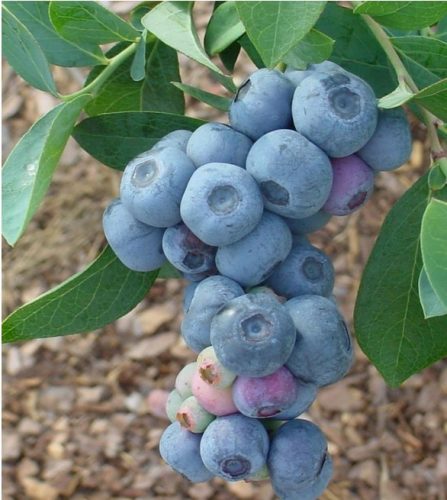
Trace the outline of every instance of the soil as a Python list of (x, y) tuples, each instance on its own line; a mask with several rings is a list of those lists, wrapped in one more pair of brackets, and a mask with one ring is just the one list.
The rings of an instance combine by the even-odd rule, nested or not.
[[(227, 483), (218, 479), (194, 486), (170, 470), (159, 457), (158, 442), (167, 421), (159, 416), (154, 389), (171, 390), (177, 371), (194, 357), (178, 335), (182, 314), (182, 291), (186, 283), (178, 280), (159, 280), (137, 308), (111, 326), (90, 333), (3, 346), (3, 499), (79, 500), (134, 499), (244, 499), (267, 500), (275, 498), (269, 483)], [(357, 347), (355, 366), (342, 382), (322, 390), (306, 417), (320, 425), (328, 438), (335, 465), (334, 479), (321, 499), (443, 500), (447, 499), (447, 361), (440, 362), (414, 376), (397, 389), (387, 388), (381, 376)], [(14, 250), (3, 243), (3, 312), (7, 314), (85, 267), (105, 244), (100, 222), (105, 205), (117, 194), (120, 174), (99, 164), (70, 140), (43, 204)], [(335, 296), (350, 324), (361, 274), (385, 216), (395, 202), (429, 165), (424, 129), (412, 120), (414, 144), (410, 161), (396, 172), (379, 174), (373, 196), (363, 209), (351, 216), (333, 219), (327, 227), (313, 236), (311, 240), (331, 256), (336, 270)], [(3, 68), (3, 151), (4, 157), (33, 122), (57, 103), (55, 99), (28, 86), (4, 63)], [(183, 81), (213, 92), (224, 92), (204, 68), (181, 56)], [(77, 90), (85, 77), (84, 71), (55, 68), (56, 82), (65, 93)], [(187, 115), (225, 122), (225, 115), (187, 98)], [(211, 8), (210, 2), (201, 2), (196, 9), (197, 24), (203, 28)], [(238, 84), (254, 68), (244, 59), (239, 60), (235, 79)], [(125, 15), (134, 2), (109, 2), (115, 11)]]

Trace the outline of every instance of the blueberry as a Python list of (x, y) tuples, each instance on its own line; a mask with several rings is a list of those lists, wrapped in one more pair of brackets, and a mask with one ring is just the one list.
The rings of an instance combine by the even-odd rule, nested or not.
[(303, 80), (309, 76), (314, 72), (322, 73), (345, 72), (345, 70), (335, 63), (328, 61), (323, 61), (322, 63), (312, 64), (308, 66), (305, 70), (299, 70), (292, 67), (288, 66), (284, 74), (292, 83), (296, 86), (300, 85)]
[(412, 148), (412, 141), (410, 127), (404, 111), (400, 108), (389, 110), (381, 110), (379, 113), (378, 123), (374, 133), (366, 145), (361, 148), (357, 153), (372, 169), (377, 171), (386, 170), (392, 170), (402, 165), (409, 159)]
[(196, 167), (181, 149), (166, 147), (144, 153), (136, 157), (126, 167), (121, 182), (120, 192), (123, 203), (137, 219), (147, 224), (157, 227), (168, 227), (179, 223), (181, 219), (179, 205), (188, 182)]
[(232, 390), (230, 387), (226, 388), (219, 388), (210, 384), (203, 380), (197, 371), (194, 375), (192, 383), (192, 390), (194, 395), (203, 408), (212, 414), (218, 416), (223, 416), (237, 413), (237, 409), (233, 401)]
[(219, 123), (206, 123), (198, 128), (192, 135), (187, 146), (187, 154), (197, 167), (210, 163), (229, 163), (244, 168), (247, 155), (252, 145), (252, 141), (248, 137), (225, 124)]
[(287, 217), (300, 218), (307, 217), (314, 214), (320, 210), (327, 199), (332, 185), (332, 171), (329, 159), (325, 153), (302, 135), (292, 130), (276, 130), (263, 136), (255, 142), (249, 153), (246, 166), (247, 170), (257, 181), (263, 196), (266, 208), (273, 212)]
[(197, 370), (203, 381), (217, 388), (227, 388), (231, 386), (236, 378), (235, 374), (223, 366), (217, 357), (213, 347), (211, 346), (201, 351), (197, 358)]
[(214, 416), (203, 408), (198, 400), (194, 396), (190, 396), (183, 401), (178, 410), (176, 416), (177, 421), (187, 430), (194, 433), (203, 433), (210, 423), (214, 420)]
[(165, 230), (162, 243), (164, 253), (169, 262), (175, 267), (189, 276), (193, 276), (200, 275), (200, 279), (209, 275), (216, 274), (215, 259), (216, 248), (208, 245), (204, 243), (191, 232), (185, 224), (180, 223)]
[(157, 269), (166, 261), (162, 248), (162, 237), (163, 233), (162, 229), (149, 226), (137, 220), (133, 216), (122, 203), (120, 199), (116, 197), (108, 206), (103, 215), (103, 227), (106, 238), (110, 246), (120, 261), (131, 270), (145, 272)]
[(303, 218), (296, 219), (290, 218), (286, 218), (285, 220), (290, 229), (292, 233), (298, 235), (312, 233), (318, 230), (327, 224), (332, 215), (320, 209), (320, 211), (310, 216)]
[(297, 331), (296, 343), (286, 365), (294, 375), (302, 380), (314, 383), (320, 387), (339, 381), (348, 371), (353, 361), (353, 348), (351, 338), (346, 324), (334, 303), (329, 299), (315, 295), (308, 295), (294, 298), (286, 302), (285, 306), (292, 318)]
[(342, 68), (342, 67), (331, 61), (327, 60), (320, 63), (312, 64), (306, 69), (309, 71), (313, 71), (323, 73), (340, 73), (340, 72), (348, 74), (350, 74)]
[(182, 398), (185, 399), (188, 397), (192, 396), (192, 380), (193, 376), (197, 369), (197, 362), (191, 362), (182, 368), (178, 374), (175, 381), (175, 388)]
[(272, 439), (268, 456), (268, 463), (272, 484), (276, 494), (281, 498), (291, 499), (315, 499), (324, 491), (330, 479), (332, 472), (332, 463), (327, 450), (327, 442), (321, 430), (314, 424), (308, 421), (299, 419), (287, 422), (276, 431)]
[(181, 150), (186, 153), (187, 144), (192, 134), (192, 131), (179, 129), (169, 133), (159, 140), (150, 150), (153, 151), (164, 148), (169, 147), (173, 147)]
[(230, 300), (244, 294), (243, 289), (235, 281), (223, 276), (211, 276), (200, 282), (195, 290), (188, 310), (184, 317), (181, 326), (181, 331), (186, 344), (194, 351), (198, 353), (207, 347), (211, 345), (210, 336), (210, 328), (211, 322), (215, 314)]
[(247, 290), (248, 293), (253, 294), (268, 294), (279, 302), (281, 303), (286, 302), (284, 298), (278, 295), (270, 288), (266, 286), (257, 286)]
[(291, 406), (271, 418), (275, 420), (292, 420), (299, 416), (304, 412), (308, 410), (315, 400), (317, 395), (318, 388), (315, 384), (302, 381), (298, 379), (295, 379), (297, 397)]
[(281, 367), (275, 372), (267, 376), (261, 377), (250, 377), (238, 376), (233, 386), (233, 397), (235, 404), (240, 412), (248, 417), (257, 418), (270, 418), (290, 408), (295, 402), (297, 398), (297, 385), (294, 377), (287, 368)]
[(236, 242), (252, 231), (260, 221), (263, 210), (263, 203), (261, 194), (255, 181), (247, 171), (237, 166), (224, 163), (210, 163), (199, 168), (192, 176), (181, 201), (181, 215), (184, 222), (192, 232), (208, 245), (217, 246), (226, 245)]
[(267, 432), (260, 421), (237, 414), (217, 418), (210, 424), (203, 435), (200, 447), (200, 453), (204, 464), (212, 473), (230, 481), (238, 481), (258, 472), (265, 465), (269, 446), (269, 440)]
[(220, 247), (216, 254), (216, 265), (220, 273), (231, 278), (245, 286), (250, 287), (258, 285), (270, 276), (277, 265), (286, 258), (292, 247), (292, 236), (286, 223), (279, 216), (265, 211), (260, 222), (254, 230), (242, 239), (230, 245)]
[(291, 105), (294, 89), (294, 85), (279, 71), (267, 69), (261, 69), (254, 72), (240, 87), (230, 107), (229, 113), (231, 126), (254, 140), (273, 130), (287, 128), (292, 126)]
[(327, 212), (334, 215), (346, 215), (352, 213), (366, 203), (373, 191), (374, 187), (374, 172), (360, 158), (354, 155), (343, 158), (337, 158), (332, 160), (332, 164), (334, 177), (332, 188), (329, 196), (323, 208)]
[(192, 433), (182, 428), (178, 421), (170, 425), (163, 433), (160, 442), (159, 450), (163, 460), (169, 464), (174, 470), (193, 482), (203, 482), (212, 479), (213, 475), (205, 466), (200, 456), (200, 447), (202, 435)]
[(288, 67), (284, 73), (284, 75), (295, 87), (299, 86), (304, 79), (308, 77), (311, 73), (311, 71), (305, 70), (298, 70), (291, 67)]
[(294, 346), (296, 334), (292, 320), (283, 305), (268, 294), (248, 294), (236, 298), (228, 302), (225, 307), (218, 312), (211, 323), (211, 341), (220, 362), (228, 369), (239, 375), (251, 377), (260, 377), (272, 374), (286, 362)]
[(292, 108), (293, 118), (296, 130), (302, 134), (326, 152), (330, 157), (345, 157), (357, 151), (367, 143), (373, 134), (377, 123), (377, 110), (375, 94), (367, 83), (354, 75), (343, 71), (327, 73), (314, 72), (308, 77), (296, 88), (293, 99)]
[(168, 398), (166, 404), (166, 412), (168, 417), (171, 422), (175, 422), (176, 418), (177, 412), (184, 400), (184, 398), (179, 394), (177, 390), (174, 390), (169, 393)]
[(184, 312), (187, 313), (190, 307), (191, 302), (193, 298), (195, 291), (198, 286), (200, 282), (193, 282), (186, 286), (184, 290), (183, 304)]
[(266, 283), (269, 286), (279, 295), (289, 298), (301, 295), (314, 294), (318, 295), (329, 296), (332, 292), (334, 281), (334, 269), (330, 259), (319, 249), (308, 243), (294, 243), (291, 251), (286, 259), (277, 267), (269, 278)]

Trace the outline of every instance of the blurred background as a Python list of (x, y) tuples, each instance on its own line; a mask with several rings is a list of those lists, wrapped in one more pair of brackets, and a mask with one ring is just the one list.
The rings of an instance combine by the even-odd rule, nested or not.
[[(156, 416), (158, 411), (147, 399), (154, 389), (172, 390), (177, 372), (194, 357), (179, 337), (184, 282), (179, 280), (159, 280), (136, 309), (112, 325), (91, 333), (3, 346), (3, 499), (63, 499), (179, 499), (214, 500), (241, 499), (268, 500), (275, 498), (269, 483), (226, 483), (219, 479), (195, 485), (184, 480), (160, 460), (157, 443), (168, 421)], [(408, 380), (400, 389), (388, 389), (376, 370), (357, 347), (356, 364), (344, 381), (322, 390), (308, 415), (326, 434), (335, 464), (334, 478), (323, 499), (443, 500), (447, 499), (447, 361), (441, 362)], [(3, 316), (84, 268), (105, 244), (101, 223), (102, 213), (109, 200), (118, 193), (120, 174), (96, 162), (70, 139), (43, 204), (14, 250), (3, 243)], [(388, 210), (429, 165), (424, 129), (411, 116), (414, 144), (410, 161), (396, 172), (379, 174), (372, 198), (361, 211), (351, 216), (334, 218), (326, 228), (312, 236), (312, 242), (331, 255), (336, 271), (335, 296), (350, 325), (361, 273)], [(3, 62), (3, 158), (35, 120), (57, 104), (55, 98), (29, 87)], [(222, 95), (223, 88), (211, 79), (206, 69), (180, 55), (182, 80), (190, 84)], [(65, 94), (81, 87), (86, 74), (80, 69), (53, 68), (58, 88)], [(228, 121), (226, 116), (187, 97), (187, 115), (209, 120)], [(197, 26), (204, 28), (212, 10), (212, 2), (199, 2), (194, 9)], [(239, 57), (234, 78), (238, 85), (254, 68), (244, 56)], [(124, 17), (138, 2), (101, 2)]]

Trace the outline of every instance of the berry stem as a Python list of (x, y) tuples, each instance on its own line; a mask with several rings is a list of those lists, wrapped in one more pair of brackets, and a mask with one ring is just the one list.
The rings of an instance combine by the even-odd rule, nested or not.
[[(368, 15), (361, 14), (361, 16), (372, 32), (386, 54), (396, 73), (400, 85), (406, 85), (415, 94), (419, 93), (419, 89), (411, 76), (408, 72), (401, 60), (384, 29)], [(430, 145), (432, 159), (434, 160), (445, 155), (445, 151), (443, 148), (439, 139), (436, 126), (439, 121), (427, 110), (423, 107), (419, 106), (421, 110), (423, 120), (427, 128), (427, 132)]]
[(131, 44), (114, 57), (108, 60), (108, 64), (96, 78), (86, 86), (80, 90), (71, 94), (60, 96), (63, 101), (69, 101), (81, 95), (89, 94), (95, 95), (101, 87), (107, 80), (124, 61), (136, 51), (137, 46), (137, 42)]

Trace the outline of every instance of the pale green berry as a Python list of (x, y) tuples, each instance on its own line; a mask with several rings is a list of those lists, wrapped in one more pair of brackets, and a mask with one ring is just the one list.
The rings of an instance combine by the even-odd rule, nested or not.
[(198, 371), (201, 379), (217, 388), (227, 388), (231, 386), (236, 378), (236, 374), (224, 367), (217, 358), (213, 347), (211, 346), (204, 349), (198, 356), (197, 361)]
[(192, 396), (192, 392), (191, 388), (192, 378), (197, 368), (197, 362), (193, 362), (186, 365), (178, 374), (175, 381), (175, 388), (180, 395), (185, 399)]
[(166, 412), (168, 417), (171, 422), (176, 422), (176, 416), (177, 412), (184, 400), (184, 398), (179, 394), (177, 390), (173, 390), (169, 394), (166, 405)]
[(210, 423), (214, 420), (215, 416), (210, 413), (203, 408), (195, 397), (191, 396), (184, 400), (177, 412), (176, 419), (184, 428), (193, 433), (203, 433)]

